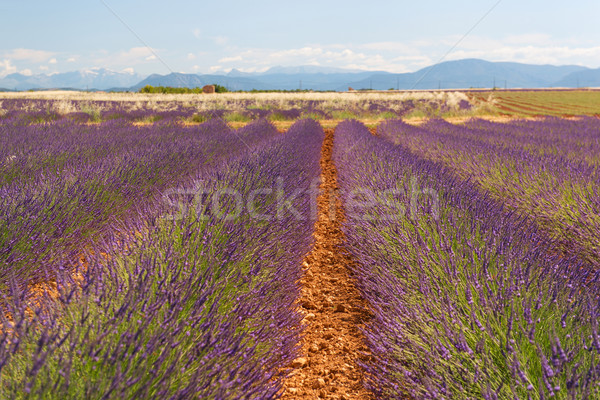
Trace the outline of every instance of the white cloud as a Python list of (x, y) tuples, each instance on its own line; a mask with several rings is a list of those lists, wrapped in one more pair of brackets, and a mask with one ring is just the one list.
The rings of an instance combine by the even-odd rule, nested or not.
[[(251, 48), (237, 48), (232, 46), (223, 51), (211, 71), (235, 68), (247, 72), (263, 71), (273, 66), (322, 65), (368, 70), (381, 70), (400, 73), (415, 71), (441, 61), (468, 58), (479, 58), (492, 61), (511, 61), (536, 64), (578, 64), (594, 67), (600, 65), (600, 47), (593, 44), (587, 46), (574, 44), (573, 40), (565, 39), (559, 43), (547, 34), (532, 33), (524, 35), (516, 35), (494, 38), (479, 36), (470, 36), (463, 39), (459, 35), (429, 38), (416, 41), (383, 41), (358, 44), (313, 44), (287, 49)], [(446, 55), (449, 49), (453, 50)]]
[[(274, 66), (320, 65), (367, 70), (384, 70), (392, 72), (411, 72), (438, 62), (454, 45), (458, 44), (443, 60), (470, 58), (478, 58), (494, 61), (510, 61), (540, 64), (577, 64), (600, 68), (600, 44), (567, 38), (558, 40), (548, 35), (536, 32), (525, 34), (500, 37), (469, 36), (460, 41), (461, 35), (433, 37), (411, 41), (377, 41), (365, 43), (336, 43), (328, 44), (312, 43), (287, 49), (269, 48), (237, 48), (226, 36), (204, 37), (222, 47), (216, 51), (184, 51), (177, 58), (181, 65), (171, 65), (175, 70), (184, 69), (199, 71), (226, 71), (234, 68), (247, 72), (260, 72)], [(160, 72), (164, 69), (158, 63), (160, 51), (141, 46), (113, 52), (105, 51), (95, 51), (88, 54), (77, 55), (30, 49), (16, 49), (0, 52), (0, 77), (28, 69), (36, 72), (54, 70), (56, 65), (71, 69), (79, 63), (118, 70)], [(200, 29), (192, 31), (197, 38), (201, 35)]]
[(369, 43), (357, 46), (359, 48), (368, 50), (383, 51), (391, 51), (398, 52), (396, 51), (408, 52), (413, 50), (413, 48), (405, 43), (386, 41), (388, 42), (377, 42)]
[[(520, 35), (511, 35), (501, 38), (493, 38), (478, 36), (469, 36), (462, 41), (446, 56), (444, 60), (455, 60), (467, 58), (479, 58), (491, 61), (506, 61), (536, 64), (552, 64), (557, 65), (576, 64), (594, 67), (600, 66), (600, 47), (593, 45), (586, 47), (571, 39), (558, 40), (546, 34), (531, 33)], [(428, 55), (432, 60), (428, 65), (436, 62), (451, 48), (459, 41), (460, 36), (449, 36), (440, 39), (437, 46), (433, 44), (422, 46), (415, 46), (414, 54)]]
[(219, 63), (229, 63), (233, 62), (242, 61), (243, 60), (242, 56), (238, 56), (240, 55), (236, 56), (230, 57), (225, 57), (218, 60)]
[(223, 46), (225, 45), (229, 42), (229, 38), (225, 36), (217, 36), (212, 38), (214, 42), (218, 45)]
[(452, 59), (475, 58), (482, 58), (491, 61), (507, 61), (538, 64), (552, 64), (556, 65), (573, 64), (596, 66), (600, 65), (600, 46), (590, 47), (573, 47), (556, 45), (540, 46), (531, 45), (521, 46), (502, 45), (489, 49), (460, 49), (453, 52), (448, 58)]
[(192, 30), (192, 34), (198, 39), (202, 38), (201, 37), (201, 30), (198, 28), (196, 28)]
[(25, 69), (19, 72), (21, 73), (21, 74), (26, 76), (30, 76), (33, 75), (32, 71), (29, 69)]
[(5, 57), (13, 60), (22, 61), (27, 61), (31, 62), (38, 63), (44, 62), (53, 57), (57, 53), (47, 51), (30, 49), (18, 48), (5, 53)]
[(503, 41), (508, 44), (521, 45), (548, 45), (554, 43), (550, 35), (539, 33), (528, 33), (530, 34), (513, 35), (507, 36)]
[(120, 51), (116, 53), (110, 53), (106, 51), (101, 51), (94, 57), (92, 57), (92, 64), (98, 66), (107, 68), (120, 69), (134, 67), (137, 65), (144, 64), (151, 62), (157, 59), (155, 54), (156, 50), (151, 49), (147, 47), (134, 47), (127, 50)]
[(122, 71), (122, 72), (130, 74), (134, 74), (135, 72), (134, 68), (128, 67), (129, 68), (124, 68)]
[(115, 61), (130, 60), (136, 62), (138, 62), (143, 60), (147, 60), (154, 56), (152, 49), (145, 47), (134, 47), (128, 50), (119, 52), (116, 56), (117, 60)]
[(391, 57), (385, 57), (381, 54), (339, 46), (326, 46), (312, 45), (298, 48), (282, 50), (264, 49), (248, 49), (227, 57), (223, 57), (218, 60), (219, 64), (230, 64), (226, 67), (234, 67), (244, 71), (256, 71), (265, 70), (272, 66), (280, 65), (284, 66), (307, 65), (332, 65), (343, 67), (371, 70), (405, 70), (407, 69), (390, 62)]
[[(262, 66), (264, 67), (236, 67), (237, 70), (242, 72), (249, 73), (259, 73), (267, 71), (270, 67), (266, 66)], [(223, 68), (220, 70), (227, 72), (231, 71), (234, 68)]]
[(3, 77), (10, 74), (17, 72), (17, 68), (13, 65), (10, 59), (3, 59), (5, 60), (0, 60), (0, 77)]

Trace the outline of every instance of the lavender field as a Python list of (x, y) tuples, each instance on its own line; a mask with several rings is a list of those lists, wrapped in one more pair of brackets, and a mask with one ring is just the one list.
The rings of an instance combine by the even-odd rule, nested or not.
[[(414, 99), (364, 98), (351, 104), (322, 99), (234, 101), (210, 108), (176, 102), (154, 105), (94, 100), (3, 99), (0, 108), (0, 399), (270, 399), (278, 398), (477, 399), (561, 399), (600, 398), (600, 121), (597, 117), (514, 119), (500, 122), (469, 115), (477, 105), (459, 96)], [(339, 279), (311, 271), (309, 252), (337, 233), (316, 223), (340, 217), (342, 241), (330, 250), (344, 255), (349, 279), (363, 298), (359, 304), (338, 304), (335, 290), (326, 289), (323, 305), (303, 302), (305, 274), (334, 283)], [(335, 323), (338, 317), (357, 326), (362, 356), (337, 365), (331, 349), (349, 346)], [(347, 369), (360, 369), (362, 378), (353, 388), (339, 384)], [(324, 216), (318, 195), (329, 196), (335, 209)], [(448, 111), (466, 118), (455, 124), (441, 118)], [(369, 320), (354, 320), (353, 309), (369, 312)], [(416, 125), (408, 116), (435, 115)], [(367, 390), (369, 398), (353, 396), (356, 386)], [(322, 262), (340, 263), (334, 254), (324, 254)], [(289, 388), (288, 379), (292, 376), (305, 386)], [(326, 152), (329, 134), (334, 135), (330, 159)], [(320, 366), (316, 353), (334, 360)], [(323, 172), (329, 172), (329, 186), (323, 186)]]
[[(549, 220), (562, 227), (562, 221), (534, 211), (506, 197), (514, 187), (508, 177), (529, 189), (534, 185), (518, 175), (520, 169), (510, 167), (511, 159), (505, 155), (506, 163), (493, 158), (498, 150), (481, 145), (477, 153), (472, 148), (446, 153), (443, 145), (473, 145), (464, 128), (437, 121), (426, 124), (427, 130), (411, 127), (400, 121), (393, 121), (379, 127), (380, 137), (374, 137), (359, 122), (348, 122), (338, 126), (336, 156), (342, 189), (362, 188), (372, 199), (359, 203), (370, 218), (364, 218), (364, 212), (352, 214), (346, 224), (349, 248), (357, 262), (358, 283), (376, 316), (364, 334), (377, 357), (365, 367), (369, 374), (369, 386), (382, 398), (409, 396), (415, 398), (596, 398), (598, 394), (598, 275), (596, 265), (587, 256), (594, 252), (580, 252), (587, 242), (577, 241), (563, 248), (565, 237), (551, 235)], [(483, 179), (493, 180), (494, 174), (482, 173), (472, 180), (463, 178), (446, 164), (485, 167), (487, 163), (504, 166), (503, 180), (497, 180), (486, 190)], [(581, 179), (580, 175), (557, 169), (555, 179)], [(598, 216), (597, 197), (589, 196), (590, 218)], [(422, 157), (430, 150), (446, 162), (432, 162)], [(555, 168), (551, 162), (547, 165), (523, 163), (521, 168)], [(512, 125), (495, 125), (496, 132), (511, 132)], [(589, 134), (598, 136), (600, 132), (592, 128), (597, 121), (589, 121)], [(461, 132), (454, 140), (446, 137), (453, 130)], [(559, 191), (564, 187), (550, 184), (548, 190)], [(394, 145), (388, 137), (411, 146)], [(565, 182), (564, 188), (569, 191), (574, 186)], [(542, 128), (547, 122), (537, 122)], [(518, 153), (520, 157), (534, 156)]]

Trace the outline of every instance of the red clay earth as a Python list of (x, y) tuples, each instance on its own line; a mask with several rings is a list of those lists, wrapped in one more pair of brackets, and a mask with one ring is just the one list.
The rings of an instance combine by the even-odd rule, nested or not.
[(338, 194), (337, 175), (331, 158), (333, 146), (334, 129), (325, 129), (326, 135), (323, 146), (321, 164), (322, 171), (320, 193), (318, 200), (318, 219), (315, 224), (314, 247), (304, 261), (301, 295), (298, 303), (300, 312), (304, 314), (303, 324), (305, 328), (301, 342), (301, 356), (293, 362), (291, 373), (284, 382), (282, 399), (373, 399), (372, 394), (363, 385), (364, 373), (357, 363), (358, 360), (367, 361), (370, 354), (359, 329), (371, 318), (366, 303), (355, 286), (350, 266), (353, 262), (341, 245), (345, 239), (341, 228), (344, 218), (344, 211)]

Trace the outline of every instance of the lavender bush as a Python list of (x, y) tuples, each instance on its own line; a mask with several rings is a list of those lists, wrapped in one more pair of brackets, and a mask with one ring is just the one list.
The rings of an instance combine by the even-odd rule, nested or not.
[[(57, 278), (59, 297), (56, 301), (48, 296), (38, 305), (27, 302), (28, 295), (15, 284), (3, 293), (7, 306), (0, 328), (0, 393), (2, 398), (152, 398), (255, 399), (276, 397), (284, 368), (296, 355), (300, 317), (294, 310), (301, 260), (310, 245), (312, 229), (310, 190), (319, 174), (320, 147), (324, 136), (321, 127), (313, 121), (302, 120), (296, 123), (286, 135), (273, 136), (258, 147), (243, 148), (239, 155), (198, 170), (186, 180), (181, 180), (161, 203), (145, 203), (137, 216), (124, 223), (122, 229), (110, 231), (86, 258), (78, 273), (59, 274)], [(236, 211), (236, 197), (224, 196), (218, 209), (196, 194), (237, 193), (245, 200), (255, 190), (261, 190), (262, 197), (232, 218), (226, 216)], [(256, 132), (275, 129), (270, 125), (257, 125), (236, 132), (248, 142)], [(257, 218), (257, 213), (270, 219)]]
[(370, 388), (381, 398), (483, 398), (487, 399), (524, 398), (595, 398), (599, 395), (598, 332), (598, 274), (579, 258), (559, 255), (552, 242), (528, 219), (515, 213), (481, 190), (479, 186), (459, 177), (441, 164), (427, 161), (379, 137), (372, 136), (365, 126), (355, 121), (347, 121), (337, 127), (333, 158), (338, 168), (340, 187), (346, 194), (346, 204), (354, 205), (345, 224), (348, 250), (354, 255), (359, 286), (376, 317), (364, 331), (374, 358), (366, 367)]
[(64, 121), (39, 125), (22, 125), (6, 123), (0, 125), (0, 271), (0, 282), (4, 285), (10, 276), (26, 282), (49, 278), (60, 265), (77, 258), (77, 253), (96, 240), (116, 222), (136, 215), (144, 206), (157, 202), (168, 187), (190, 178), (200, 169), (247, 150), (245, 146), (252, 146), (278, 134), (275, 128), (263, 121), (233, 133), (222, 121), (214, 120), (201, 125), (184, 127), (167, 124), (137, 127), (117, 121), (111, 121), (96, 125), (79, 125)]
[(380, 126), (378, 132), (393, 142), (400, 144), (419, 155), (428, 159), (441, 162), (453, 169), (460, 176), (474, 181), (504, 203), (524, 214), (530, 214), (540, 228), (560, 242), (559, 248), (572, 254), (582, 254), (596, 269), (600, 264), (600, 208), (597, 203), (600, 196), (600, 170), (593, 159), (598, 150), (598, 121), (590, 118), (579, 121), (558, 121), (554, 119), (530, 122), (515, 122), (508, 124), (492, 124), (475, 120), (466, 126), (453, 125), (442, 120), (432, 120), (420, 127), (414, 127), (400, 121), (390, 121)]

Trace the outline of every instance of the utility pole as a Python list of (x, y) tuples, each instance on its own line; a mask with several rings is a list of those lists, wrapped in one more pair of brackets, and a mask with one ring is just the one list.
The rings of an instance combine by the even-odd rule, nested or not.
[(493, 89), (496, 89), (496, 79), (494, 75), (493, 82)]

